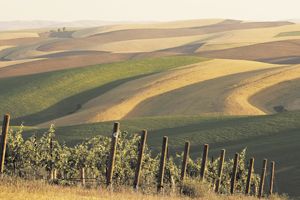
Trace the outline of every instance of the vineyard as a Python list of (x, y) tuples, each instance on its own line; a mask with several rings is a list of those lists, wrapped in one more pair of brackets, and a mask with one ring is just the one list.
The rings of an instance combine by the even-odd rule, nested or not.
[(247, 161), (246, 158), (246, 149), (239, 153), (237, 153), (233, 159), (226, 159), (226, 150), (221, 150), (220, 157), (213, 159), (208, 159), (209, 149), (209, 145), (205, 144), (203, 150), (201, 159), (192, 160), (189, 156), (190, 143), (186, 142), (182, 153), (179, 153), (174, 156), (169, 155), (168, 148), (168, 137), (163, 138), (161, 153), (154, 155), (147, 144), (147, 131), (145, 130), (138, 134), (132, 134), (125, 131), (120, 131), (120, 123), (115, 123), (113, 129), (111, 138), (102, 136), (93, 137), (73, 147), (68, 146), (58, 141), (55, 136), (55, 128), (53, 124), (41, 137), (32, 136), (26, 139), (23, 136), (23, 125), (16, 129), (9, 128), (9, 115), (6, 115), (3, 122), (1, 140), (1, 172), (9, 176), (22, 178), (28, 180), (46, 180), (53, 184), (64, 185), (81, 185), (84, 187), (94, 187), (105, 186), (113, 190), (125, 186), (129, 186), (143, 193), (152, 194), (157, 192), (164, 193), (180, 192), (181, 194), (193, 195), (193, 187), (198, 184), (204, 184), (209, 188), (220, 194), (244, 194), (262, 197), (273, 194), (274, 171), (275, 163), (271, 162), (271, 170), (269, 182), (269, 187), (267, 193), (264, 192), (264, 186), (266, 179), (267, 160), (264, 160), (263, 167), (261, 174), (254, 173), (254, 157)]

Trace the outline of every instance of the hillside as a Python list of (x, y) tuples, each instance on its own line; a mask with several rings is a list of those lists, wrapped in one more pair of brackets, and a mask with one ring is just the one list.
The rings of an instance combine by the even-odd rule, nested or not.
[(184, 65), (203, 61), (204, 59), (197, 57), (168, 57), (164, 58), (158, 58), (128, 61), (102, 65), (98, 65), (82, 68), (24, 76), (13, 78), (0, 79), (0, 85), (9, 85), (9, 87), (0, 87), (0, 105), (5, 105), (0, 109), (2, 113), (10, 112), (15, 119), (16, 124), (24, 121), (27, 125), (36, 124), (75, 112), (87, 101), (107, 91), (116, 86), (133, 79)]
[[(256, 166), (259, 170), (264, 157), (270, 160), (275, 160), (277, 164), (276, 185), (277, 192), (283, 193), (287, 193), (293, 196), (300, 196), (300, 192), (296, 189), (300, 183), (300, 163), (296, 158), (295, 152), (299, 152), (299, 132), (300, 126), (299, 122), (300, 112), (289, 112), (280, 114), (263, 116), (239, 117), (218, 116), (214, 117), (204, 116), (194, 116), (184, 117), (180, 116), (158, 117), (139, 118), (121, 121), (121, 129), (133, 133), (137, 133), (146, 128), (149, 132), (148, 144), (152, 150), (156, 151), (161, 148), (162, 136), (168, 136), (169, 138), (171, 152), (182, 152), (186, 140), (191, 141), (191, 153), (193, 158), (198, 158), (201, 154), (202, 145), (206, 142), (210, 144), (211, 153), (210, 156), (218, 156), (220, 149), (225, 148), (228, 152), (228, 157), (233, 157), (234, 153), (238, 152), (247, 146), (248, 155), (256, 157)], [(74, 145), (85, 139), (90, 138), (96, 135), (103, 135), (110, 136), (113, 122), (104, 122), (91, 124), (60, 127), (56, 127), (56, 135), (60, 141), (64, 141), (69, 145)], [(31, 130), (28, 134), (35, 132), (36, 134), (45, 132), (40, 130)]]
[[(22, 199), (41, 200), (46, 200), (50, 199), (55, 200), (105, 200), (109, 199), (112, 200), (120, 200), (118, 199), (127, 200), (180, 200), (201, 199), (208, 198), (212, 200), (253, 200), (258, 198), (252, 197), (247, 197), (243, 195), (225, 196), (217, 195), (209, 191), (203, 192), (203, 198), (188, 198), (183, 196), (175, 195), (170, 196), (166, 195), (150, 195), (138, 193), (134, 191), (130, 188), (122, 189), (119, 191), (112, 193), (107, 190), (103, 188), (99, 189), (86, 189), (79, 187), (67, 187), (50, 185), (40, 181), (32, 181), (12, 180), (7, 178), (5, 179), (1, 179), (0, 187), (1, 191), (0, 199), (7, 200), (18, 200)], [(284, 197), (279, 197), (275, 196), (270, 199), (275, 200), (284, 200)]]
[[(28, 134), (46, 129), (53, 122), (57, 128), (57, 137), (69, 145), (73, 145), (94, 135), (110, 135), (112, 121), (121, 121), (123, 129), (134, 133), (146, 127), (150, 133), (149, 143), (155, 152), (160, 149), (162, 135), (169, 135), (172, 152), (181, 152), (185, 140), (192, 141), (192, 157), (199, 157), (202, 143), (210, 143), (213, 156), (222, 148), (227, 148), (231, 155), (247, 146), (251, 155), (257, 157), (257, 166), (261, 166), (261, 160), (266, 157), (278, 163), (278, 180), (276, 184), (278, 192), (287, 192), (294, 196), (300, 196), (298, 189), (300, 182), (300, 166), (298, 160), (299, 145), (300, 77), (300, 25), (289, 21), (255, 22), (225, 19), (206, 19), (199, 20), (173, 21), (169, 22), (98, 24), (103, 22), (85, 22), (58, 24), (48, 22), (47, 28), (23, 29), (7, 31), (0, 31), (0, 115), (11, 113), (13, 126), (18, 126), (22, 123), (31, 129)], [(32, 26), (39, 25), (32, 22)]]
[[(300, 35), (295, 34), (300, 26), (289, 22), (252, 22), (233, 20), (210, 19), (212, 20), (197, 20), (157, 23), (137, 24), (124, 24), (84, 28), (68, 28), (55, 32), (43, 29), (37, 30), (0, 32), (0, 69), (1, 113), (10, 112), (17, 124), (23, 121), (29, 125), (39, 125), (46, 126), (52, 122), (62, 125), (104, 121), (116, 119), (150, 116), (212, 114), (231, 115), (251, 115), (277, 113), (274, 107), (282, 106), (288, 110), (298, 110), (299, 106), (294, 87), (299, 76), (298, 53), (298, 41)], [(278, 91), (275, 95), (259, 95), (264, 91)], [(280, 86), (285, 83), (285, 93), (279, 92)], [(203, 57), (210, 57), (211, 61), (205, 63)], [(136, 71), (129, 70), (129, 65), (134, 65)], [(174, 105), (180, 104), (176, 110), (172, 109)], [(161, 102), (166, 102), (163, 108)], [(142, 68), (138, 66), (146, 64)]]
[[(84, 121), (81, 120), (83, 119), (87, 122), (94, 122), (114, 120), (118, 120), (123, 118), (142, 102), (152, 97), (157, 97), (168, 92), (194, 84), (233, 74), (236, 74), (244, 72), (272, 68), (276, 67), (275, 65), (253, 62), (229, 60), (211, 60), (213, 61), (208, 61), (177, 68), (164, 72), (140, 78), (130, 81), (119, 86), (98, 97), (91, 100), (82, 106), (82, 109), (75, 113), (59, 119), (54, 120), (53, 122), (59, 125), (64, 124), (77, 124)], [(157, 107), (148, 111), (159, 110), (161, 105), (159, 102)], [(189, 115), (194, 113), (183, 113)], [(200, 108), (197, 112), (201, 112), (201, 108)], [(218, 113), (222, 113), (221, 109)], [(183, 93), (181, 97), (185, 96)], [(234, 110), (230, 113), (233, 114)], [(241, 114), (247, 114), (246, 112)], [(178, 107), (180, 108), (182, 104)]]

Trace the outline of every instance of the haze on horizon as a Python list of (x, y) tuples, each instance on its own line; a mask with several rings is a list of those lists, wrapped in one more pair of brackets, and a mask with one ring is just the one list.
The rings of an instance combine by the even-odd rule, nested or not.
[(256, 20), (260, 21), (275, 20), (300, 19), (300, 14), (299, 10), (300, 4), (299, 0), (247, 0), (228, 0), (224, 1), (216, 0), (138, 0), (50, 0), (28, 0), (24, 1), (16, 0), (0, 0), (0, 6), (2, 9), (0, 13), (0, 21), (27, 20), (40, 20), (63, 21), (88, 20), (123, 21), (164, 21), (207, 18), (220, 18), (248, 20)]

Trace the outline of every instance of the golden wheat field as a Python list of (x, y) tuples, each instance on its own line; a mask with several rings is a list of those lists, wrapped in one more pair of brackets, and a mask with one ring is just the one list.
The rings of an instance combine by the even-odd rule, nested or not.
[[(55, 72), (66, 69), (73, 75), (79, 66), (88, 71), (90, 65), (105, 63), (113, 63), (125, 60), (138, 60), (147, 58), (171, 56), (183, 56), (187, 55), (204, 57), (208, 57), (212, 60), (194, 65), (185, 65), (165, 71), (149, 74), (110, 88), (110, 90), (91, 97), (85, 97), (84, 102), (73, 103), (74, 108), (60, 115), (56, 115), (37, 124), (45, 126), (53, 122), (59, 125), (73, 125), (79, 123), (97, 122), (152, 115), (154, 109), (161, 112), (155, 112), (155, 116), (172, 115), (222, 114), (227, 115), (257, 115), (275, 113), (270, 106), (259, 102), (268, 101), (269, 96), (255, 100), (255, 95), (271, 87), (276, 88), (278, 84), (289, 81), (291, 82), (299, 77), (298, 73), (287, 69), (296, 67), (299, 52), (295, 42), (300, 36), (295, 33), (300, 25), (289, 22), (256, 22), (213, 19), (211, 20), (197, 20), (141, 24), (126, 24), (89, 28), (73, 28), (65, 32), (55, 32), (44, 29), (37, 31), (16, 31), (2, 33), (0, 44), (3, 48), (0, 52), (0, 77), (21, 77), (25, 75), (30, 75)], [(213, 103), (210, 110), (205, 104), (210, 103), (204, 100), (197, 105), (187, 105), (183, 98), (192, 91), (186, 89), (193, 86), (194, 97), (187, 102), (195, 101), (197, 91), (210, 80), (222, 87), (222, 79), (231, 75), (237, 78), (214, 98), (223, 100)], [(83, 90), (76, 86), (70, 95), (62, 96), (48, 105), (48, 109), (75, 95), (85, 95)], [(293, 105), (292, 109), (298, 109), (294, 95), (289, 95), (289, 99), (285, 98), (285, 102), (273, 100), (272, 107)], [(167, 96), (171, 106), (182, 99), (181, 104), (176, 112), (172, 109), (161, 108), (160, 100), (167, 101)], [(102, 87), (103, 85), (86, 81), (82, 88), (93, 88)], [(240, 79), (243, 73), (258, 71), (262, 72), (242, 80)], [(60, 81), (51, 78), (53, 82), (62, 83), (62, 87), (73, 88), (72, 84), (66, 85)], [(35, 111), (42, 112), (47, 107), (40, 107)], [(292, 86), (286, 86), (287, 91), (292, 91)], [(274, 76), (281, 67), (283, 72)], [(208, 88), (204, 93), (212, 91)], [(257, 53), (249, 56), (252, 51)], [(13, 99), (13, 95), (6, 98)], [(263, 71), (268, 68), (272, 71)], [(229, 59), (216, 59), (225, 57)], [(45, 92), (49, 89), (44, 87)], [(267, 53), (271, 51), (278, 53)]]
[[(295, 20), (280, 20), (276, 21), (224, 19), (218, 17), (214, 19), (188, 19), (169, 21), (125, 21), (120, 22), (86, 21), (55, 22), (43, 21), (22, 21), (0, 22), (0, 117), (6, 113), (10, 113), (12, 127), (25, 126), (24, 138), (34, 135), (40, 137), (53, 123), (58, 132), (57, 137), (60, 142), (75, 145), (91, 136), (106, 135), (111, 131), (106, 127), (114, 121), (121, 121), (126, 129), (137, 131), (142, 128), (158, 134), (149, 140), (154, 152), (160, 151), (161, 136), (172, 133), (171, 154), (181, 153), (181, 145), (187, 140), (192, 142), (192, 154), (198, 156), (198, 145), (211, 140), (214, 156), (221, 145), (233, 148), (232, 152), (253, 145), (249, 155), (253, 152), (261, 158), (269, 156), (278, 159), (278, 190), (280, 194), (287, 193), (293, 197), (300, 196), (299, 188), (300, 178), (296, 175), (300, 166), (298, 161), (295, 165), (294, 159), (298, 157), (299, 145), (286, 143), (299, 142), (296, 135), (299, 131), (295, 122), (300, 108), (300, 24)], [(111, 193), (104, 188), (90, 189), (79, 187), (66, 187), (48, 184), (44, 182), (5, 178), (0, 181), (0, 199), (54, 199), (113, 199), (140, 199), (151, 200), (158, 199), (191, 199), (177, 194), (169, 196), (141, 194), (127, 188)], [(200, 199), (224, 200), (245, 199), (257, 199), (241, 195), (229, 196), (218, 195), (207, 190)], [(280, 147), (282, 153), (272, 152)], [(270, 199), (285, 199), (282, 197), (271, 197)], [(269, 117), (275, 117), (274, 121), (268, 121)], [(286, 180), (293, 180), (289, 185)]]
[[(40, 181), (25, 181), (20, 179), (2, 178), (0, 185), (0, 199), (7, 200), (74, 200), (140, 200), (189, 200), (193, 199), (206, 200), (251, 200), (258, 199), (255, 197), (247, 197), (243, 195), (225, 196), (215, 194), (209, 191), (205, 191), (200, 198), (192, 198), (181, 196), (176, 194), (170, 195), (156, 195), (142, 194), (137, 192), (130, 188), (119, 189), (118, 191), (114, 192), (108, 190), (104, 188), (94, 189), (86, 189), (79, 186), (67, 187), (51, 185), (47, 183)], [(273, 200), (284, 200), (284, 197), (273, 196), (268, 199)]]

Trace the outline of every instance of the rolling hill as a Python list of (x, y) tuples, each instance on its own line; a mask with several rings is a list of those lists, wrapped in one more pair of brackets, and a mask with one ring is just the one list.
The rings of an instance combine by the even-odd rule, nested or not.
[(169, 57), (127, 61), (108, 64), (98, 65), (82, 68), (31, 75), (9, 78), (0, 79), (0, 85), (6, 85), (10, 87), (0, 87), (0, 95), (1, 113), (10, 112), (17, 123), (25, 122), (26, 125), (36, 124), (60, 117), (74, 112), (81, 108), (82, 105), (89, 100), (98, 96), (114, 87), (130, 80), (138, 77), (160, 72), (166, 70), (180, 66), (203, 61), (203, 58), (187, 56), (188, 57)]
[[(169, 136), (169, 148), (172, 153), (179, 153), (183, 151), (184, 143), (187, 140), (191, 142), (191, 154), (194, 159), (201, 156), (202, 145), (206, 143), (210, 143), (210, 156), (218, 156), (220, 150), (224, 147), (227, 151), (227, 157), (233, 157), (234, 153), (240, 151), (246, 147), (248, 152), (248, 157), (253, 156), (256, 158), (256, 170), (260, 169), (263, 159), (275, 160), (277, 164), (275, 188), (280, 193), (284, 192), (294, 196), (299, 196), (300, 194), (297, 189), (300, 183), (300, 164), (297, 153), (300, 149), (299, 143), (300, 137), (299, 131), (300, 127), (299, 119), (300, 112), (287, 112), (282, 114), (259, 116), (244, 117), (230, 116), (177, 116), (157, 117), (135, 118), (121, 121), (121, 129), (133, 133), (138, 133), (143, 129), (147, 128), (149, 134), (148, 139), (148, 143), (151, 149), (156, 152), (161, 148), (162, 136)], [(69, 145), (73, 145), (85, 139), (98, 135), (103, 135), (110, 136), (113, 122), (102, 122), (100, 123), (59, 127), (56, 128), (56, 135), (60, 141), (64, 141)], [(43, 134), (44, 130), (31, 130), (27, 135), (34, 134)]]
[(121, 23), (95, 26), (86, 22), (55, 25), (51, 22), (46, 28), (6, 31), (0, 31), (0, 114), (12, 113), (12, 124), (17, 126), (22, 123), (32, 129), (28, 135), (35, 131), (40, 132), (54, 122), (57, 128), (57, 137), (69, 145), (73, 145), (93, 135), (110, 135), (112, 121), (120, 120), (124, 131), (137, 132), (146, 127), (150, 133), (149, 144), (154, 151), (159, 151), (162, 135), (170, 136), (170, 148), (173, 153), (182, 151), (184, 140), (192, 141), (192, 154), (194, 158), (200, 156), (200, 148), (203, 143), (211, 143), (211, 155), (216, 155), (221, 148), (228, 148), (229, 156), (247, 146), (251, 155), (256, 156), (259, 167), (264, 156), (278, 162), (276, 191), (287, 192), (294, 196), (300, 196), (298, 189), (300, 183), (299, 158), (300, 104), (299, 88), (300, 84), (300, 25), (289, 21), (254, 22), (224, 19), (208, 19), (154, 23)]
[[(59, 125), (66, 124), (75, 124), (89, 122), (109, 121), (114, 119), (117, 120), (124, 118), (128, 113), (143, 101), (149, 98), (180, 88), (207, 80), (232, 74), (250, 71), (260, 69), (272, 68), (276, 66), (263, 63), (245, 61), (223, 60), (213, 60), (178, 68), (164, 72), (140, 78), (139, 79), (130, 81), (119, 86), (98, 97), (91, 100), (82, 106), (82, 108), (75, 113), (59, 119), (52, 121), (42, 125), (49, 125), (49, 123), (54, 123)], [(156, 109), (161, 109), (157, 107)]]

